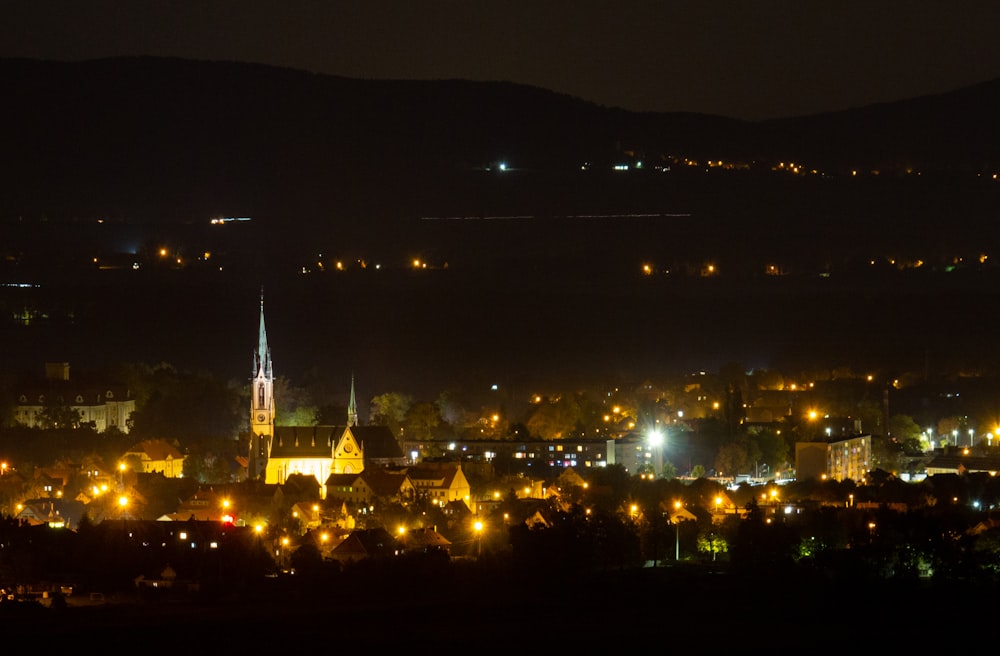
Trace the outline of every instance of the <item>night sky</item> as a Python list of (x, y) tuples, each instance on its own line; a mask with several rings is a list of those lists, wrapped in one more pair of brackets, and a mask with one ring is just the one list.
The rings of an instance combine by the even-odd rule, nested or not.
[(996, 26), (1000, 24), (1000, 4), (909, 1), (768, 2), (764, 3), (649, 0), (623, 2), (510, 0), (502, 2), (409, 2), (366, 0), (361, 2), (119, 1), (37, 0), (0, 6), (0, 57), (76, 60), (122, 55), (152, 55), (253, 62), (357, 78), (503, 80), (543, 87), (604, 105), (639, 111), (692, 111), (753, 120), (811, 114), (943, 92), (1000, 77), (1000, 49), (996, 45)]

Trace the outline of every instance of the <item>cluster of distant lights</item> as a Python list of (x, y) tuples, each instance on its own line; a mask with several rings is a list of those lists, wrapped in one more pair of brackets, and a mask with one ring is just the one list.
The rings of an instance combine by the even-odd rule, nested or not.
[[(919, 269), (926, 266), (927, 262), (920, 258), (906, 259), (888, 256), (881, 258), (869, 258), (867, 264), (872, 268), (883, 264), (900, 271)], [(672, 274), (670, 269), (661, 269), (655, 264), (651, 262), (641, 262), (640, 269), (643, 275), (648, 276)], [(706, 262), (701, 267), (698, 273), (699, 277), (714, 277), (721, 273), (720, 267), (712, 262)], [(944, 263), (944, 270), (949, 273), (967, 264), (966, 258), (962, 256), (955, 256)], [(789, 273), (783, 266), (773, 263), (764, 264), (764, 274), (768, 276), (783, 276)], [(986, 253), (979, 253), (974, 258), (975, 263), (981, 266), (986, 266), (991, 258)]]
[[(608, 168), (614, 172), (641, 171), (651, 169), (660, 173), (668, 173), (675, 167), (701, 169), (706, 170), (747, 171), (755, 167), (755, 163), (732, 161), (720, 159), (698, 159), (689, 157), (668, 155), (664, 159), (665, 163), (649, 166), (641, 159), (634, 159), (621, 160), (610, 164)], [(763, 164), (770, 172), (800, 176), (829, 176), (830, 174), (802, 162), (782, 161), (771, 164)], [(881, 169), (862, 169), (854, 168), (848, 171), (848, 176), (853, 178), (865, 175), (875, 177), (882, 175)], [(516, 170), (506, 161), (498, 161), (486, 167), (487, 171), (506, 172)], [(589, 171), (599, 168), (594, 162), (586, 161), (579, 165), (579, 171)], [(922, 176), (923, 172), (911, 166), (902, 171), (907, 175)], [(992, 181), (1000, 180), (1000, 173), (987, 174)], [(978, 178), (985, 174), (977, 174)]]

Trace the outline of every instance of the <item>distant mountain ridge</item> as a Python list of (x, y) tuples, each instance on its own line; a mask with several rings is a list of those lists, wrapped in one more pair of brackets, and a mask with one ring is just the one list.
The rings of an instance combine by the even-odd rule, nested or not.
[(0, 60), (0, 76), (5, 90), (3, 174), (13, 192), (0, 211), (10, 214), (38, 211), (96, 212), (156, 205), (225, 210), (267, 205), (279, 198), (308, 207), (326, 203), (359, 209), (377, 193), (393, 213), (423, 206), (423, 195), (451, 176), (463, 176), (506, 160), (514, 167), (545, 172), (571, 172), (587, 164), (600, 169), (626, 158), (656, 164), (669, 155), (702, 159), (753, 161), (800, 161), (824, 171), (852, 168), (938, 172), (990, 172), (1000, 164), (1000, 80), (948, 93), (827, 114), (752, 123), (708, 115), (635, 113), (597, 105), (530, 86), (450, 80), (425, 82), (360, 80), (250, 64), (139, 57), (68, 63), (12, 59)]

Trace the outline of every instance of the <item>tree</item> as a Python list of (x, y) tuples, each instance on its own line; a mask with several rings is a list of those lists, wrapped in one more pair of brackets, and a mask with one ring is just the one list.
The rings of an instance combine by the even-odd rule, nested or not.
[(545, 440), (553, 440), (565, 438), (575, 430), (580, 420), (580, 409), (575, 397), (564, 395), (554, 400), (538, 404), (526, 423), (527, 427), (531, 434)]
[(398, 392), (389, 392), (374, 397), (371, 402), (371, 423), (375, 425), (388, 426), (392, 431), (394, 435), (398, 435), (400, 429), (413, 402), (413, 398), (406, 394)]
[(80, 427), (81, 418), (79, 412), (66, 404), (61, 396), (54, 395), (46, 400), (46, 402), (37, 419), (39, 426), (44, 429), (50, 429), (69, 428), (74, 429)]
[(431, 403), (425, 402), (419, 402), (412, 405), (408, 410), (405, 417), (405, 427), (407, 436), (416, 439), (430, 439), (433, 435), (434, 430), (440, 425), (440, 418), (437, 406)]
[(275, 378), (273, 387), (275, 404), (275, 424), (281, 426), (310, 426), (315, 424), (318, 411), (308, 390), (293, 385), (289, 379), (280, 376)]
[(727, 475), (735, 475), (754, 471), (756, 463), (761, 462), (761, 453), (756, 442), (750, 439), (745, 435), (741, 435), (736, 439), (720, 447), (717, 453), (715, 464), (716, 470)]
[(171, 368), (159, 368), (151, 373), (151, 380), (146, 381), (141, 403), (137, 397), (136, 408), (129, 419), (130, 433), (134, 439), (161, 439), (181, 441), (187, 446), (232, 440), (237, 436), (246, 407), (244, 391), (230, 386), (225, 382), (208, 373), (178, 372)]
[(228, 463), (220, 453), (195, 449), (185, 456), (183, 467), (183, 476), (203, 483), (226, 483), (231, 482), (232, 476)]
[(759, 451), (761, 464), (765, 464), (773, 471), (779, 469), (789, 461), (790, 449), (786, 440), (773, 428), (763, 428), (751, 435), (751, 439), (756, 445)]
[(440, 393), (435, 402), (437, 407), (438, 413), (442, 420), (455, 427), (463, 428), (470, 424), (468, 406), (468, 402), (461, 393), (455, 390), (449, 389)]
[(725, 538), (716, 528), (713, 527), (700, 532), (697, 538), (697, 550), (701, 553), (709, 555), (712, 561), (716, 561), (719, 555), (728, 552), (728, 543)]
[(921, 429), (911, 416), (902, 414), (897, 414), (890, 417), (889, 422), (889, 428), (888, 432), (890, 436), (901, 443), (911, 439), (919, 442), (921, 435)]

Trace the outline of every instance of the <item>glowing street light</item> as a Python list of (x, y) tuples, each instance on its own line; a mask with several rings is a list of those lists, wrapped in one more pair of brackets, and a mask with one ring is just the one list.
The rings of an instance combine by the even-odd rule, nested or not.
[(675, 501), (674, 505), (675, 509), (675, 516), (673, 522), (675, 526), (675, 561), (679, 561), (679, 526), (680, 524), (679, 511), (682, 506), (681, 501)]
[(475, 532), (477, 544), (477, 558), (481, 557), (482, 547), (482, 534), (484, 527), (484, 523), (478, 520), (474, 522), (473, 527)]
[(654, 458), (654, 473), (655, 477), (659, 477), (662, 473), (663, 464), (662, 463), (662, 449), (665, 439), (662, 432), (654, 429), (648, 433), (647, 438), (648, 443)]

